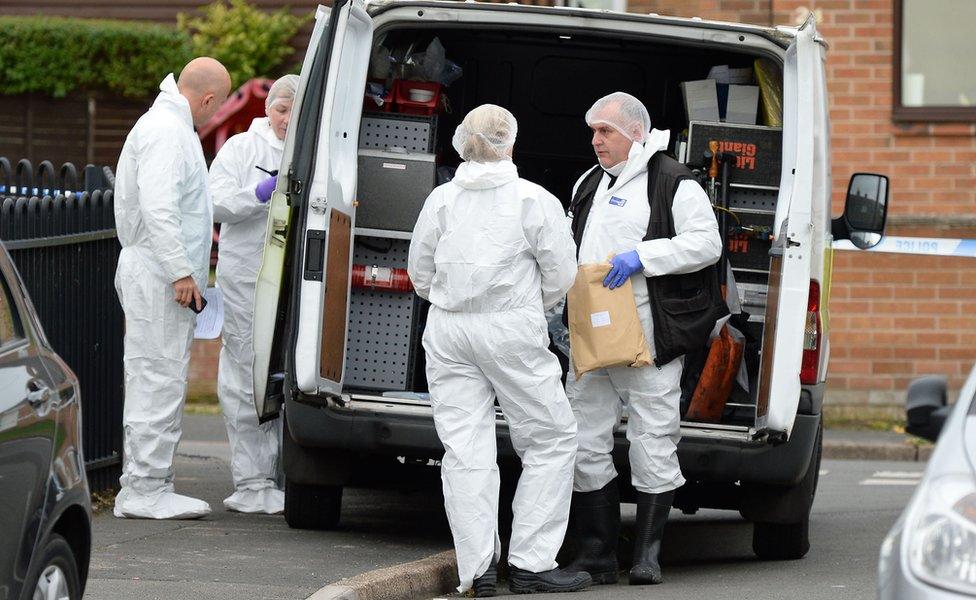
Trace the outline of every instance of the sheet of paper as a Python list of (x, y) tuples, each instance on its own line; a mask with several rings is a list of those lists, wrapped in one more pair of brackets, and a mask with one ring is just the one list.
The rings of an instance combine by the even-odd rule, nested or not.
[(611, 320), (610, 315), (608, 311), (600, 311), (602, 312), (591, 313), (591, 325), (595, 328), (608, 326), (611, 324)]
[(221, 290), (217, 287), (209, 287), (204, 291), (204, 296), (207, 300), (207, 304), (203, 311), (197, 317), (194, 338), (207, 340), (214, 339), (220, 336), (224, 319), (224, 309)]

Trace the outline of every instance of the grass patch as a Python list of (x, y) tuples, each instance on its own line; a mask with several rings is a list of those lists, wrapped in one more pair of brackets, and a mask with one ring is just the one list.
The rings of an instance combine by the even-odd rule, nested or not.
[(114, 489), (104, 491), (91, 493), (91, 498), (92, 510), (93, 514), (98, 514), (106, 510), (112, 509), (114, 506), (114, 501), (117, 490)]
[(219, 404), (217, 394), (214, 392), (206, 390), (198, 391), (191, 390), (187, 393), (187, 404), (210, 405), (216, 406)]
[(191, 385), (188, 391), (184, 412), (192, 414), (200, 414), (215, 415), (221, 412), (217, 395), (210, 383), (205, 384)]
[(824, 426), (828, 428), (861, 431), (887, 431), (901, 433), (905, 433), (905, 417), (904, 408), (896, 406), (846, 405), (834, 405), (826, 404), (823, 409), (824, 417)]
[(184, 414), (191, 414), (216, 415), (221, 414), (221, 410), (218, 404), (198, 404), (187, 402), (184, 408)]

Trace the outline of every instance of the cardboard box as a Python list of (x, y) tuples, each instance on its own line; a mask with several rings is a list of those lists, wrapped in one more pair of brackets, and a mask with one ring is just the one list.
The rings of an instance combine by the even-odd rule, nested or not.
[(715, 80), (699, 80), (697, 81), (687, 81), (680, 84), (685, 104), (688, 121), (719, 121), (719, 108), (716, 84)]
[(752, 125), (756, 124), (758, 108), (759, 90), (758, 86), (740, 85), (728, 85), (728, 98), (727, 100), (725, 122)]

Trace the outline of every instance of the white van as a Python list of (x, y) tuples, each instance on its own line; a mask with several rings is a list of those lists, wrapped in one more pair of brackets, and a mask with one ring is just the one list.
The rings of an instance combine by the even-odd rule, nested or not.
[[(629, 91), (647, 104), (655, 128), (672, 130), (672, 149), (693, 166), (698, 160), (681, 141), (689, 128), (681, 82), (705, 79), (712, 66), (751, 67), (757, 58), (767, 59), (781, 74), (782, 129), (753, 127), (749, 133), (776, 140), (766, 159), (777, 166), (770, 181), (730, 185), (728, 227), (739, 227), (729, 257), (753, 341), (747, 383), (738, 386), (716, 422), (683, 421), (679, 457), (687, 484), (679, 490), (674, 506), (690, 514), (702, 507), (737, 510), (754, 525), (754, 551), (765, 559), (801, 558), (808, 550), (808, 524), (821, 455), (823, 394), (830, 347), (828, 306), (833, 238), (849, 237), (861, 248), (877, 243), (883, 230), (887, 201), (887, 178), (865, 174), (855, 176), (844, 215), (832, 221), (829, 129), (824, 64), (827, 47), (811, 20), (799, 28), (757, 26), (573, 8), (426, 0), (336, 0), (333, 9), (320, 8), (301, 76), (275, 198), (280, 205), (269, 220), (269, 247), (284, 248), (280, 295), (259, 296), (256, 318), (274, 329), (273, 343), (256, 334), (255, 388), (259, 413), (266, 419), (283, 409), (287, 430), (283, 448), (287, 523), (296, 528), (330, 528), (338, 524), (343, 486), (413, 486), (436, 479), (442, 450), (427, 401), (420, 337), (426, 306), (406, 285), (396, 286), (422, 196), (459, 161), (449, 145), (455, 125), (471, 108), (490, 101), (513, 111), (520, 127), (514, 158), (522, 176), (546, 187), (568, 204), (572, 182), (595, 161), (583, 115), (594, 100), (614, 90)], [(403, 115), (363, 100), (369, 72), (388, 57), (423, 51), (436, 38), (464, 74), (441, 92), (438, 115)], [(623, 499), (632, 498), (623, 425), (617, 434), (616, 453)], [(505, 471), (517, 474), (518, 463), (498, 412), (499, 457)], [(276, 272), (267, 259), (261, 277), (274, 288)], [(421, 113), (431, 94), (417, 93), (409, 99)]]

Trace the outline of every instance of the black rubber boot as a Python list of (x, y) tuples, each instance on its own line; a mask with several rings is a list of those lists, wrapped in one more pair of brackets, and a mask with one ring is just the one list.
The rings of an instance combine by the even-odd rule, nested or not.
[(619, 567), (616, 553), (620, 528), (620, 512), (619, 491), (615, 479), (599, 490), (588, 492), (573, 492), (568, 534), (576, 549), (576, 558), (565, 567), (571, 571), (585, 571), (592, 577), (594, 584), (615, 584), (619, 578)]
[(566, 569), (555, 569), (538, 573), (533, 573), (510, 565), (509, 572), (509, 590), (515, 594), (561, 592), (573, 592), (588, 588), (592, 583), (592, 579), (588, 573), (580, 571), (570, 571)]
[(650, 494), (637, 492), (637, 516), (633, 557), (633, 566), (630, 572), (629, 585), (659, 584), (663, 581), (659, 559), (662, 537), (675, 494), (674, 490), (659, 494)]
[(475, 596), (479, 598), (486, 597), (492, 597), (496, 595), (497, 591), (497, 570), (496, 563), (492, 562), (486, 571), (480, 576), (473, 580), (473, 588)]

